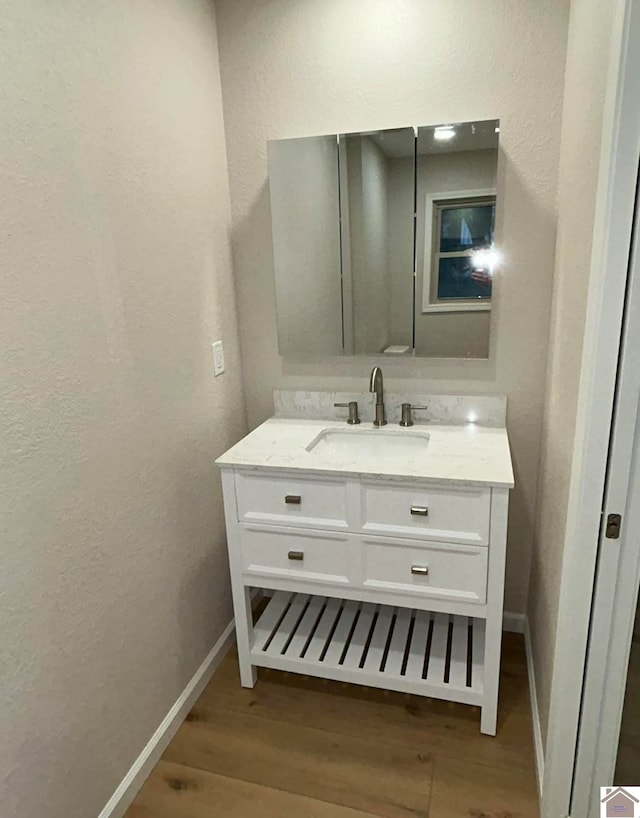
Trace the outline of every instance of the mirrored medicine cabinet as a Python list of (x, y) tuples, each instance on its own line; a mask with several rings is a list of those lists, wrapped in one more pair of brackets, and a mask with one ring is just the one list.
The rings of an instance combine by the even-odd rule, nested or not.
[(499, 125), (498, 119), (454, 124), (277, 140), (268, 143), (269, 179), (276, 292), (279, 351), (283, 357), (352, 355), (421, 356), (437, 358), (488, 358), (493, 278), (496, 255), (494, 245)]

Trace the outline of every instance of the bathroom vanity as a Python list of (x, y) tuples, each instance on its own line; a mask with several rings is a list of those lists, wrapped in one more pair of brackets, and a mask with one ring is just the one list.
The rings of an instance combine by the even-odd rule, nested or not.
[[(466, 424), (420, 423), (404, 429), (395, 422), (379, 428), (364, 420), (359, 426), (335, 420), (274, 417), (261, 425), (216, 461), (221, 466), (241, 683), (252, 688), (260, 666), (481, 706), (481, 731), (495, 736), (501, 643), (508, 497), (514, 483), (506, 428)], [(252, 624), (251, 589), (257, 587), (274, 592), (257, 622)]]

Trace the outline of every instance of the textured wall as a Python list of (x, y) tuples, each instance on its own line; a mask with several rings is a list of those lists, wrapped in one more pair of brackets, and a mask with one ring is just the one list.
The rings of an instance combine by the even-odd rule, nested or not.
[[(511, 501), (506, 605), (512, 610), (525, 611), (537, 479), (555, 241), (557, 167), (569, 0), (460, 0), (454, 4), (435, 0), (217, 0), (225, 121), (229, 158), (234, 239), (234, 263), (237, 281), (246, 395), (251, 426), (273, 413), (271, 390), (275, 387), (362, 389), (372, 363), (383, 363), (387, 385), (398, 391), (437, 392), (507, 393), (509, 400), (509, 427), (518, 484)], [(497, 226), (506, 261), (493, 303), (491, 360), (441, 362), (363, 358), (300, 362), (285, 361), (277, 354), (274, 291), (267, 183), (266, 139), (489, 118), (501, 118), (501, 151), (498, 174), (501, 203)]]
[[(228, 191), (214, 19), (207, 0), (58, 0), (5, 0), (0, 21), (0, 214), (1, 344), (0, 373), (0, 608), (3, 617), (0, 638), (0, 808), (3, 818), (90, 818), (96, 816), (231, 618), (223, 519), (215, 456), (240, 437), (245, 428), (230, 260)], [(211, 339), (224, 338), (228, 373), (214, 381), (211, 372)]]
[(539, 709), (543, 731), (546, 737), (550, 698), (561, 573), (574, 437), (595, 208), (599, 167), (602, 123), (610, 48), (609, 42), (614, 4), (606, 0), (572, 0), (569, 33), (559, 181), (558, 231), (548, 375), (544, 413), (536, 535), (532, 564), (529, 610)]

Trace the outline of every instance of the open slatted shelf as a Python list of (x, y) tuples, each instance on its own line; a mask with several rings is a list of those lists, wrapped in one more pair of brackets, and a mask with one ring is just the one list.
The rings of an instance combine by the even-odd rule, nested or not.
[(485, 626), (484, 620), (449, 614), (435, 613), (335, 598), (276, 591), (255, 626), (251, 660), (255, 665), (471, 704), (481, 704)]

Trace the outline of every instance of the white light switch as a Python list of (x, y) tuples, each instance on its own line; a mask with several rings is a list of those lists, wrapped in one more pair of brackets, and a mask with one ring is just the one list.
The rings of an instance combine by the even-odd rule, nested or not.
[(212, 345), (214, 368), (214, 376), (218, 376), (224, 373), (225, 369), (224, 353), (222, 341), (220, 340), (213, 343)]

